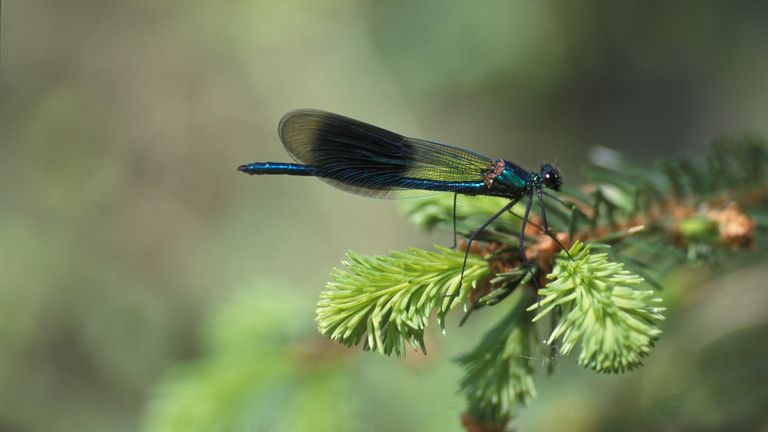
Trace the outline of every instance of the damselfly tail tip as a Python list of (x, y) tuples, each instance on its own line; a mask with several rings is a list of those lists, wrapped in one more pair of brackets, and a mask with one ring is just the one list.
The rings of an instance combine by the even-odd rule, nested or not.
[(244, 173), (253, 175), (252, 174), (254, 173), (249, 169), (249, 164), (245, 164), (238, 166), (237, 170)]

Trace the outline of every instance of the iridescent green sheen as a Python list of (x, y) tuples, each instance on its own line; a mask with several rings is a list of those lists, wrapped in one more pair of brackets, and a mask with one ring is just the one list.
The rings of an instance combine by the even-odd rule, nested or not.
[(532, 173), (508, 161), (504, 161), (504, 170), (494, 178), (489, 192), (493, 195), (507, 197), (511, 199), (519, 198), (525, 195), (531, 188), (533, 177)]

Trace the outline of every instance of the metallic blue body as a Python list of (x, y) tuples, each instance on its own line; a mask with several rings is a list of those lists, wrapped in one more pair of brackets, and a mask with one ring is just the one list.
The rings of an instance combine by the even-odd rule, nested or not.
[(278, 174), (304, 176), (316, 176), (316, 171), (314, 168), (307, 165), (289, 163), (273, 162), (256, 162), (243, 165), (238, 169), (241, 171), (253, 175), (263, 175)]
[[(483, 181), (465, 182), (459, 182), (441, 181), (406, 177), (398, 178), (396, 183), (391, 183), (387, 186), (393, 188), (426, 190), (430, 191), (451, 192), (459, 193), (469, 195), (490, 195), (489, 190)], [(253, 175), (272, 175), (277, 174), (303, 176), (313, 176), (324, 178), (317, 168), (309, 165), (275, 162), (257, 162), (244, 165), (240, 167), (240, 171)]]
[(486, 194), (489, 195), (504, 197), (512, 199), (518, 199), (525, 195), (527, 195), (538, 180), (538, 176), (508, 161), (503, 161), (504, 167), (503, 171), (495, 177)]

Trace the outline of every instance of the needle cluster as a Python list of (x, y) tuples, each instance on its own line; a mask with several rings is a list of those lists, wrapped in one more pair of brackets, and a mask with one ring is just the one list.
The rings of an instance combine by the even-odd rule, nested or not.
[(461, 286), (459, 282), (464, 256), (462, 252), (438, 246), (436, 252), (412, 248), (402, 252), (395, 251), (386, 256), (368, 256), (350, 252), (344, 264), (347, 269), (335, 269), (317, 307), (317, 321), (320, 332), (331, 339), (347, 345), (356, 345), (363, 343), (365, 349), (388, 355), (393, 353), (399, 356), (404, 355), (406, 346), (410, 345), (425, 352), (423, 334), (433, 312), (437, 313), (439, 325), (443, 327), (445, 314), (454, 306), (465, 301), (468, 292), (490, 272), (487, 263), (479, 257), (473, 256), (468, 260)]

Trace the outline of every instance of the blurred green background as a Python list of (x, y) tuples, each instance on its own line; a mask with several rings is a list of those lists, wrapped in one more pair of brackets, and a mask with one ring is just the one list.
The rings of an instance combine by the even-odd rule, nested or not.
[[(450, 241), (448, 232), (427, 236), (404, 222), (395, 203), (352, 196), (307, 178), (250, 178), (235, 171), (237, 164), (258, 160), (288, 160), (275, 132), (282, 113), (308, 106), (346, 114), (408, 135), (447, 142), (532, 167), (554, 159), (575, 185), (590, 146), (608, 146), (646, 164), (665, 156), (698, 154), (712, 137), (725, 133), (768, 133), (768, 2), (575, 2), (491, 1), (486, 2), (289, 0), (281, 1), (3, 1), (0, 62), (0, 431), (407, 430), (458, 430), (463, 401), (456, 391), (460, 370), (449, 360), (471, 347), (500, 311), (484, 312), (460, 329), (450, 322), (447, 336), (431, 333), (428, 358), (386, 359), (328, 344), (314, 331), (314, 305), (330, 271), (349, 249), (368, 254)], [(768, 427), (768, 368), (765, 265), (719, 278), (701, 278), (673, 304), (663, 339), (642, 370), (622, 376), (596, 376), (563, 360), (555, 377), (540, 376), (539, 397), (519, 420), (523, 430), (750, 430)]]

